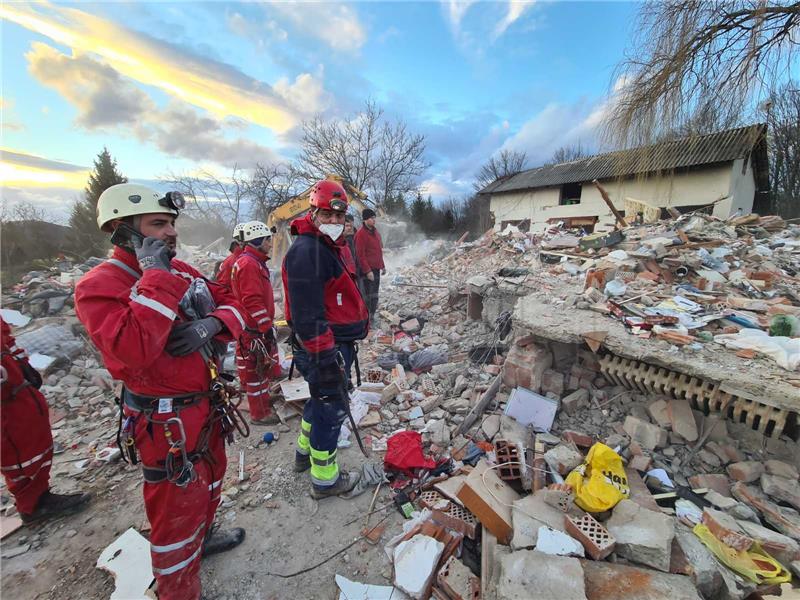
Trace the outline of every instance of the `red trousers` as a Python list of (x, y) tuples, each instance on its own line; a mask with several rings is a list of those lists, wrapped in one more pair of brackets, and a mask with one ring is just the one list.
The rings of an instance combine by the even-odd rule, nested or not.
[(246, 395), (250, 413), (252, 420), (261, 420), (271, 416), (273, 410), (269, 388), (272, 379), (280, 375), (280, 366), (277, 362), (277, 353), (273, 357), (273, 365), (267, 365), (263, 368), (263, 372), (259, 375), (256, 356), (249, 351), (249, 345), (254, 338), (250, 335), (244, 334), (237, 345), (236, 354), (236, 361), (241, 388)]
[(2, 434), (2, 443), (0, 447), (0, 466), (8, 488), (14, 498), (18, 512), (24, 514), (32, 514), (40, 497), (49, 487), (49, 479), (53, 453), (53, 443), (47, 402), (43, 395), (34, 386), (26, 385), (0, 406), (0, 430)]
[[(211, 431), (209, 445), (210, 457), (194, 461), (196, 480), (183, 487), (168, 481), (155, 483), (145, 482), (143, 490), (145, 508), (151, 527), (151, 555), (153, 571), (158, 583), (159, 600), (196, 600), (200, 597), (201, 587), (199, 571), (204, 538), (212, 523), (220, 499), (221, 487), (227, 464), (223, 437), (218, 422)], [(162, 468), (170, 446), (164, 428), (169, 427), (173, 440), (177, 440), (180, 433), (176, 423), (162, 424), (167, 418), (174, 417), (175, 413), (152, 414), (152, 419), (159, 423), (149, 423), (143, 415), (125, 408), (126, 415), (138, 415), (135, 424), (135, 444), (144, 466)], [(185, 430), (187, 451), (191, 454), (196, 448), (199, 436), (210, 409), (209, 401), (205, 399), (198, 404), (180, 411), (179, 415)]]

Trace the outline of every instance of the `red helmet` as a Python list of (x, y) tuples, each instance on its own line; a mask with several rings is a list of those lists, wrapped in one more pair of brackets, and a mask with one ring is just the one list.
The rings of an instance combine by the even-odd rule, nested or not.
[(342, 185), (335, 181), (329, 180), (323, 180), (316, 183), (312, 188), (310, 194), (310, 203), (314, 208), (342, 212), (347, 211), (348, 205), (348, 200), (346, 192)]

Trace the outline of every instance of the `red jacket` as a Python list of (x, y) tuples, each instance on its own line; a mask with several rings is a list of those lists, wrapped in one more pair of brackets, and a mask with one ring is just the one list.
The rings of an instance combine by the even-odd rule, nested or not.
[(233, 266), (243, 251), (241, 247), (237, 245), (234, 249), (221, 263), (216, 278), (217, 283), (229, 288), (231, 285), (231, 273)]
[(357, 256), (360, 269), (364, 273), (375, 270), (380, 270), (385, 268), (383, 258), (382, 243), (381, 236), (375, 227), (371, 230), (363, 226), (355, 233), (355, 240)]
[(28, 363), (28, 356), (24, 349), (17, 347), (15, 339), (12, 334), (9, 326), (0, 316), (0, 341), (2, 349), (1, 363), (4, 370), (4, 380), (0, 388), (1, 392), (1, 398), (3, 402), (7, 401), (13, 398), (18, 387), (26, 381), (24, 373), (22, 369), (23, 363)]
[[(149, 269), (143, 275), (134, 255), (116, 246), (111, 259), (94, 268), (79, 281), (75, 290), (75, 309), (96, 347), (100, 350), (106, 367), (114, 378), (123, 381), (132, 392), (150, 396), (175, 395), (208, 390), (211, 382), (209, 368), (198, 351), (182, 357), (173, 357), (164, 350), (174, 322), (186, 320), (179, 308), (179, 303), (193, 279), (203, 277), (196, 269), (178, 260), (172, 259), (170, 273), (159, 269)], [(212, 314), (226, 326), (216, 338), (226, 342), (239, 337), (245, 325), (241, 310), (232, 293), (219, 284), (207, 282), (217, 307)]]
[(320, 359), (332, 353), (337, 343), (363, 339), (368, 331), (368, 312), (360, 293), (343, 260), (342, 251), (346, 244), (342, 237), (335, 243), (321, 234), (313, 222), (313, 217), (309, 214), (291, 222), (291, 233), (297, 236), (284, 259), (282, 270), (285, 301), (285, 315), (295, 335), (305, 349), (313, 358)]
[(251, 322), (250, 326), (257, 329), (263, 333), (269, 331), (273, 324), (275, 312), (273, 288), (271, 284), (269, 271), (266, 265), (267, 255), (253, 246), (248, 244), (233, 265), (231, 276), (231, 289), (237, 300), (244, 308), (247, 316)]

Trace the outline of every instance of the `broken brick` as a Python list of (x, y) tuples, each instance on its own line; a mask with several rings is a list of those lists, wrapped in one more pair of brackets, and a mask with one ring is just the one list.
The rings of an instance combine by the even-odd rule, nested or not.
[(726, 469), (729, 476), (734, 480), (749, 483), (753, 482), (760, 478), (760, 477), (764, 471), (764, 466), (761, 462), (753, 461), (743, 461), (745, 462), (740, 462), (729, 464)]
[(579, 447), (588, 448), (592, 446), (594, 442), (593, 438), (588, 435), (572, 430), (567, 430), (562, 433), (562, 439), (573, 443)]
[(712, 489), (724, 496), (731, 497), (730, 484), (728, 477), (722, 474), (699, 474), (687, 478), (692, 488), (705, 488)]
[(635, 417), (628, 415), (624, 423), (624, 429), (632, 439), (640, 443), (642, 447), (652, 451), (652, 450), (666, 446), (668, 439), (668, 433), (659, 427)]
[(714, 537), (727, 546), (739, 551), (744, 551), (749, 549), (753, 543), (753, 539), (744, 532), (733, 517), (723, 512), (710, 508), (705, 508), (703, 511), (702, 522), (709, 530)]
[(672, 431), (676, 433), (689, 442), (695, 442), (698, 438), (698, 428), (689, 402), (685, 400), (670, 400), (667, 404), (667, 412), (670, 418), (672, 425)]
[(652, 464), (652, 458), (644, 454), (640, 454), (635, 456), (629, 461), (628, 466), (640, 472), (645, 472), (649, 470)]

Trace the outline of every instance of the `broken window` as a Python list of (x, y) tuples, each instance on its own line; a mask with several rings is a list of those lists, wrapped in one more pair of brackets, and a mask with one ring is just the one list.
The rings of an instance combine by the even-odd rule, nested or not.
[(566, 205), (580, 204), (580, 200), (582, 191), (582, 183), (566, 183), (561, 186), (559, 204), (563, 206)]

